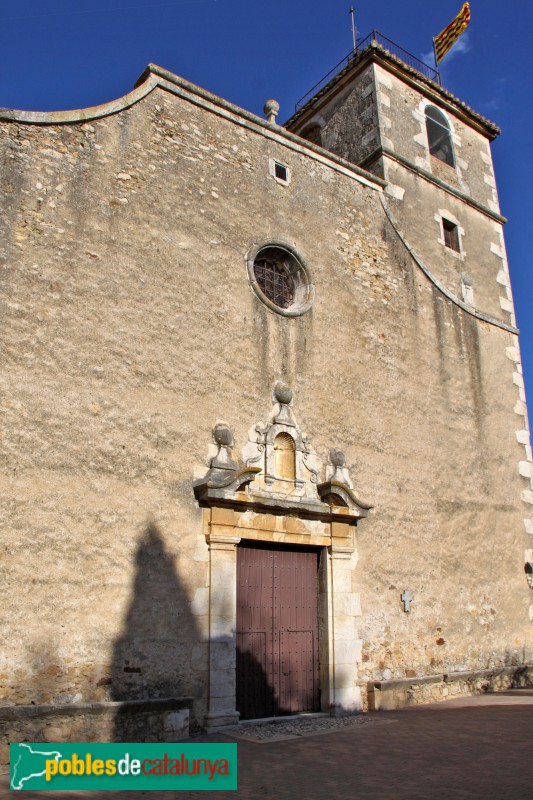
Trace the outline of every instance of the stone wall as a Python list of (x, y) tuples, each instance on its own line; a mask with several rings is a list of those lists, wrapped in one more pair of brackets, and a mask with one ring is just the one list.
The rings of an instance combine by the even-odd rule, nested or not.
[[(473, 301), (471, 305), (489, 315), (510, 325), (515, 324), (512, 304), (502, 304), (503, 291), (498, 281), (502, 273), (502, 256), (500, 250), (503, 239), (502, 223), (465, 204), (460, 198), (444, 193), (436, 186), (400, 165), (390, 162), (387, 171), (391, 182), (396, 186), (401, 185), (404, 191), (401, 201), (389, 199), (395, 220), (411, 246), (424, 263), (429, 264), (434, 275), (462, 301), (462, 280), (464, 275), (468, 275), (473, 289)], [(461, 252), (457, 252), (445, 246), (442, 231), (442, 218), (458, 224)]]
[(392, 681), (383, 681), (370, 683), (367, 688), (368, 694), (368, 709), (373, 711), (398, 709), (413, 705), (423, 704), (487, 693), (491, 693), (533, 686), (533, 668), (530, 664), (519, 667), (511, 667), (473, 672), (456, 673), (408, 678)]
[(24, 705), (0, 706), (0, 772), (7, 771), (9, 767), (9, 743), (28, 742), (105, 742), (120, 741), (143, 742), (177, 742), (189, 737), (189, 709), (192, 698), (173, 698), (146, 702), (140, 701), (52, 705), (48, 706)]
[[(192, 696), (192, 717), (200, 725), (207, 714), (209, 659), (208, 598), (210, 573), (203, 512), (195, 499), (191, 483), (206, 473), (214, 423), (228, 422), (239, 450), (247, 443), (250, 425), (270, 414), (272, 385), (280, 377), (292, 387), (300, 424), (325, 464), (331, 446), (343, 447), (358, 495), (375, 507), (357, 529), (358, 558), (344, 590), (361, 598), (350, 639), (363, 642), (356, 652), (362, 682), (381, 680), (387, 669), (395, 677), (500, 666), (531, 659), (530, 591), (524, 579), (523, 479), (516, 470), (525, 448), (515, 437), (517, 335), (468, 314), (431, 283), (398, 238), (381, 205), (382, 183), (335, 158), (180, 81), (164, 77), (127, 108), (64, 124), (1, 121), (2, 203), (0, 261), (5, 287), (0, 503), (9, 524), (2, 551), (6, 582), (0, 614), (5, 648), (0, 658), (0, 703), (82, 703)], [(272, 239), (285, 241), (306, 259), (316, 297), (310, 312), (293, 319), (271, 312), (249, 285), (245, 256), (255, 244)], [(284, 187), (270, 175), (270, 158), (288, 166), (292, 180)], [(503, 286), (491, 278), (486, 287), (486, 305), (497, 305)], [(415, 596), (408, 614), (399, 598), (406, 587)], [(424, 237), (411, 214), (409, 236)], [(341, 687), (354, 696), (356, 675)]]

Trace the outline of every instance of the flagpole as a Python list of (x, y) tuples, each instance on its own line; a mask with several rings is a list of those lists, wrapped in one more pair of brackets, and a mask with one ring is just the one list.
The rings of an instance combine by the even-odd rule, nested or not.
[(351, 16), (352, 26), (353, 48), (354, 54), (356, 50), (356, 30), (354, 18), (355, 10), (353, 6), (351, 6), (349, 12)]
[(433, 44), (433, 48), (435, 63), (435, 68), (437, 72), (438, 70), (437, 52), (436, 49), (435, 40), (434, 37), (432, 40)]

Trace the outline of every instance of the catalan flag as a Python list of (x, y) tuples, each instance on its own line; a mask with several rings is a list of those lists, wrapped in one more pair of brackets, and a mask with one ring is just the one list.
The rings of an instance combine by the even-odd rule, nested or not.
[(470, 10), (469, 3), (465, 2), (461, 10), (454, 20), (433, 39), (434, 43), (436, 63), (438, 64), (448, 52), (460, 36), (466, 29), (470, 20)]

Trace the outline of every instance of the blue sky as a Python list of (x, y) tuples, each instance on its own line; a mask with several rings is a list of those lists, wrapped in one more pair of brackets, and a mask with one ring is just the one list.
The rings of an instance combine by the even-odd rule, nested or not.
[[(260, 116), (265, 99), (273, 97), (281, 104), (280, 122), (292, 114), (294, 103), (351, 49), (350, 0), (269, 0), (151, 0), (29, 0), (19, 5), (0, 5), (0, 106), (30, 110), (56, 110), (96, 105), (128, 93), (148, 62), (154, 62)], [(531, 86), (533, 74), (528, 37), (533, 21), (533, 4), (521, 1), (471, 0), (472, 21), (458, 48), (442, 62), (443, 86), (501, 127), (503, 135), (492, 145), (502, 213), (510, 219), (505, 232), (521, 341), (527, 396), (533, 405), (533, 274), (530, 263), (531, 188), (533, 184)], [(357, 28), (363, 36), (375, 28), (417, 56), (431, 53), (433, 37), (458, 14), (463, 0), (418, 1), (376, 0), (362, 4), (354, 0)]]

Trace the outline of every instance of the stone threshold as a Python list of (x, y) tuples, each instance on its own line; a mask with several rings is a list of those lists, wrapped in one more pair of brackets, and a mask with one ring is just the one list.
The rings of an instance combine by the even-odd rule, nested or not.
[(359, 713), (355, 714), (347, 714), (341, 717), (334, 717), (327, 713), (306, 713), (295, 715), (262, 719), (242, 722), (237, 725), (224, 728), (219, 732), (228, 737), (257, 744), (266, 744), (315, 736), (345, 731), (377, 723), (388, 723), (394, 721), (389, 719), (378, 719), (374, 716)]
[(310, 719), (331, 718), (331, 715), (327, 712), (304, 712), (295, 714), (269, 717), (245, 720), (239, 720), (239, 726), (249, 726), (271, 724), (275, 724), (287, 722), (291, 722), (295, 720), (306, 719)]

